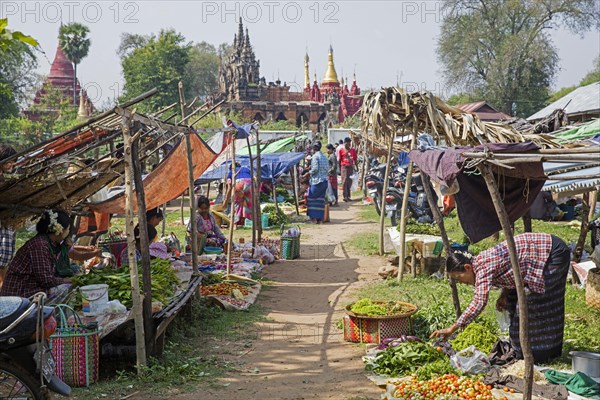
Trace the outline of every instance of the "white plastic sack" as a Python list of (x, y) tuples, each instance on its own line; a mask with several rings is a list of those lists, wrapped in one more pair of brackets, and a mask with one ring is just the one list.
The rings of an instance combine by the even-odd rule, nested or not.
[(487, 373), (491, 367), (489, 360), (485, 354), (475, 348), (475, 346), (470, 346), (467, 348), (462, 350), (451, 357), (450, 361), (452, 366), (464, 373), (469, 374), (476, 374)]
[(355, 173), (350, 176), (350, 179), (352, 179), (351, 192), (356, 192), (358, 189), (358, 174)]
[(335, 195), (332, 186), (330, 182), (328, 182), (328, 186), (325, 197), (327, 202), (330, 203), (335, 203)]
[(509, 314), (507, 310), (501, 311), (496, 310), (496, 318), (499, 326), (500, 332), (504, 333), (509, 331), (510, 325), (510, 318)]

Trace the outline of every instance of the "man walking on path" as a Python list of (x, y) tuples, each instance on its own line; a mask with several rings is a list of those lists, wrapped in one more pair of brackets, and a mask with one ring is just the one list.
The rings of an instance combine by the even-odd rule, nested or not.
[(346, 202), (351, 201), (350, 197), (351, 193), (352, 179), (351, 177), (354, 172), (354, 168), (356, 164), (357, 158), (357, 153), (355, 149), (351, 147), (351, 139), (347, 137), (344, 141), (344, 146), (339, 152), (339, 160), (341, 168), (341, 174), (343, 190), (343, 200)]
[(329, 166), (328, 173), (328, 179), (333, 191), (335, 197), (335, 201), (331, 206), (338, 206), (338, 161), (335, 154), (334, 155), (335, 148), (331, 143), (326, 146), (328, 157)]

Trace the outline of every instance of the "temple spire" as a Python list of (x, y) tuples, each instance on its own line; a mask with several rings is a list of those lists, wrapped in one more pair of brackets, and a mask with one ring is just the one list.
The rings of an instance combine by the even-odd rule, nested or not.
[(304, 61), (305, 81), (305, 87), (306, 87), (310, 86), (309, 67), (309, 57), (307, 51), (305, 54)]
[(339, 83), (333, 60), (333, 49), (331, 45), (330, 46), (328, 56), (328, 64), (324, 79), (323, 78), (323, 83)]
[(241, 16), (239, 19), (238, 34), (237, 33), (238, 42), (240, 45), (244, 44), (244, 36), (242, 19)]

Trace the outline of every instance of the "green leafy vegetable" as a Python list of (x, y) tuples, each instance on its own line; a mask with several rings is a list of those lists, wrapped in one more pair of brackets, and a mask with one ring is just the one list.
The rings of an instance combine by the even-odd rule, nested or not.
[(421, 367), (427, 364), (440, 360), (445, 360), (446, 356), (441, 352), (437, 350), (429, 343), (415, 342), (403, 342), (394, 347), (389, 347), (375, 357), (372, 364), (367, 364), (366, 368), (378, 374), (393, 377), (404, 376), (415, 372)]
[(489, 331), (489, 329), (478, 323), (470, 323), (463, 331), (459, 333), (455, 339), (451, 341), (452, 346), (456, 351), (460, 351), (472, 345), (476, 347), (479, 350), (486, 354), (490, 353), (494, 345), (497, 341), (498, 337)]

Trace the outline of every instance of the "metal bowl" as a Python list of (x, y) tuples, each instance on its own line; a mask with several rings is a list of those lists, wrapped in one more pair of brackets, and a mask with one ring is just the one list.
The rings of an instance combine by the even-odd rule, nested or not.
[(568, 354), (572, 356), (572, 367), (574, 372), (582, 372), (589, 376), (593, 378), (600, 378), (600, 354), (596, 353), (580, 351), (572, 351)]

